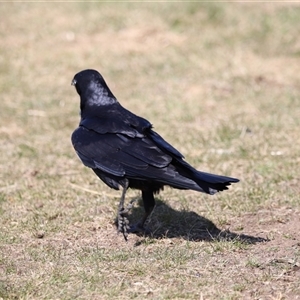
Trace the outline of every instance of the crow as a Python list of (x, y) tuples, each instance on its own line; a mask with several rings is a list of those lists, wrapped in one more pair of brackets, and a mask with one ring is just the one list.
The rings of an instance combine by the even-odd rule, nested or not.
[[(145, 222), (153, 210), (155, 205), (154, 195), (167, 186), (183, 190), (190, 189), (212, 195), (220, 191), (227, 190), (229, 185), (239, 181), (238, 179), (198, 171), (185, 161), (183, 155), (154, 131), (151, 123), (145, 119), (134, 114), (122, 106), (110, 90), (101, 74), (97, 70), (87, 69), (76, 74), (72, 81), (80, 98), (81, 119), (78, 127), (73, 133), (71, 138), (74, 149), (84, 165), (92, 169), (99, 178), (111, 188), (118, 190), (122, 187), (122, 194), (120, 200), (116, 222), (118, 228), (127, 242), (128, 232), (146, 232)], [(143, 203), (145, 212), (143, 218), (136, 225), (130, 226), (126, 216), (129, 209), (124, 207), (125, 195), (128, 188), (141, 190)]]

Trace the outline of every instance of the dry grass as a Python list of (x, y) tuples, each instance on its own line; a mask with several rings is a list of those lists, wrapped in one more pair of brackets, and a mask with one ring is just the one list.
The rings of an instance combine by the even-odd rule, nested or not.
[[(0, 89), (1, 93), (0, 128), (1, 157), (0, 216), (0, 299), (210, 299), (299, 299), (300, 290), (299, 197), (300, 104), (299, 59), (300, 52), (299, 21), (300, 6), (294, 4), (132, 3), (1, 3), (0, 42)], [(152, 237), (130, 235), (128, 244), (116, 232), (113, 222), (120, 194), (106, 187), (80, 163), (70, 143), (70, 134), (78, 123), (79, 98), (70, 85), (73, 74), (84, 68), (96, 68), (103, 74), (114, 93), (125, 107), (151, 120), (157, 131), (178, 148), (192, 164), (202, 170), (239, 177), (241, 181), (228, 191), (212, 197), (196, 193), (167, 189), (159, 195), (157, 208), (151, 219)], [(143, 210), (136, 205), (130, 218), (135, 220)], [(139, 192), (131, 191), (127, 199), (139, 197)]]

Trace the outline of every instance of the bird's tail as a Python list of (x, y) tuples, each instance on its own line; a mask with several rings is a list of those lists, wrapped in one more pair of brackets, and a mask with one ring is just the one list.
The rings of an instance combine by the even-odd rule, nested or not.
[(196, 183), (204, 192), (212, 195), (220, 191), (227, 190), (229, 185), (231, 185), (231, 183), (234, 183), (239, 182), (239, 179), (234, 178), (225, 176), (218, 175), (202, 172), (195, 170), (193, 173), (193, 178), (192, 178)]
[[(239, 179), (234, 178), (230, 177), (203, 172), (199, 171), (195, 169), (186, 162), (181, 160), (179, 164), (176, 169), (179, 175), (176, 179), (179, 180), (172, 186), (179, 188), (186, 188), (191, 189), (213, 195), (214, 194), (220, 191), (227, 190), (229, 186), (233, 183), (239, 182)], [(183, 186), (186, 185), (186, 187)]]

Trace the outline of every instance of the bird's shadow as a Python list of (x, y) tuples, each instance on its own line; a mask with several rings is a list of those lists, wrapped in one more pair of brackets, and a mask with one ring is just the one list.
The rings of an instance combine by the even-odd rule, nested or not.
[[(242, 234), (232, 232), (228, 230), (220, 230), (213, 222), (206, 218), (199, 215), (193, 211), (181, 210), (175, 210), (159, 199), (156, 199), (156, 206), (152, 215), (149, 219), (147, 226), (149, 227), (151, 233), (147, 235), (155, 239), (174, 238), (179, 237), (191, 241), (206, 241), (210, 242), (221, 241), (238, 241), (247, 244), (252, 244), (269, 241), (269, 240), (265, 238)], [(138, 200), (139, 205), (134, 205), (130, 212), (129, 219), (131, 224), (137, 222), (141, 217), (143, 213), (143, 206), (141, 203), (141, 199)]]

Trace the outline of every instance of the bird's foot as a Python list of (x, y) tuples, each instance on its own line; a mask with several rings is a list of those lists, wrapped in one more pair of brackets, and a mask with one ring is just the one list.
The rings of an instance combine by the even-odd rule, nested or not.
[(123, 208), (118, 213), (117, 222), (118, 232), (121, 232), (123, 235), (125, 240), (127, 241), (128, 235), (128, 233), (130, 229), (129, 225), (129, 221), (125, 215), (127, 212), (128, 211)]
[(118, 214), (117, 218), (116, 223), (118, 230), (119, 233), (120, 231), (123, 235), (125, 240), (127, 241), (128, 239), (128, 234), (130, 233), (134, 233), (140, 235), (149, 235), (152, 233), (150, 229), (146, 227), (144, 227), (145, 219), (144, 217), (142, 221), (141, 221), (133, 225), (129, 225), (129, 221), (126, 215), (132, 208), (134, 203), (138, 200), (134, 199), (130, 201), (130, 203), (124, 208), (125, 207), (120, 208)]
[(124, 208), (125, 207), (119, 209), (116, 223), (118, 230), (119, 233), (120, 231), (123, 235), (125, 240), (127, 241), (128, 237), (128, 233), (134, 232), (135, 231), (131, 231), (131, 227), (129, 225), (129, 221), (126, 215), (133, 207), (134, 202), (138, 201), (136, 200), (138, 199), (134, 199), (130, 201), (130, 203)]
[(134, 233), (140, 235), (150, 235), (152, 233), (150, 229), (146, 227), (144, 227), (144, 225), (139, 222), (139, 223), (132, 225), (131, 225), (127, 231), (127, 232), (132, 233)]
[(133, 225), (129, 225), (129, 221), (125, 215), (124, 211), (119, 212), (117, 220), (118, 232), (122, 233), (126, 242), (127, 242), (129, 233), (133, 233), (138, 235), (141, 236), (147, 236), (152, 234), (152, 232), (148, 227), (144, 227), (140, 222)]

